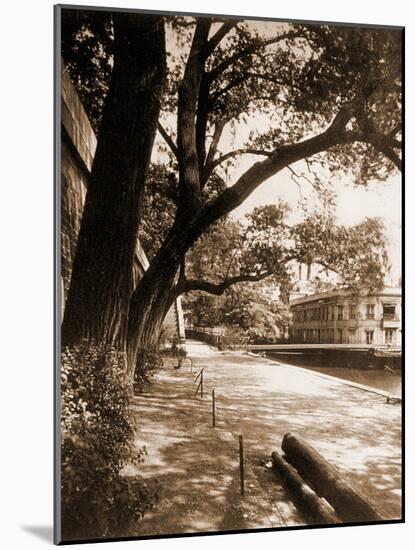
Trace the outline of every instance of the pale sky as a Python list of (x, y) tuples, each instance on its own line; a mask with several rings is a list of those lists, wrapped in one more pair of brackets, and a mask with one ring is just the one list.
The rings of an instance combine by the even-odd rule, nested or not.
[[(392, 283), (396, 285), (401, 273), (401, 211), (402, 181), (400, 173), (390, 176), (386, 182), (376, 181), (372, 182), (366, 187), (354, 185), (351, 178), (331, 179), (332, 186), (337, 195), (336, 208), (336, 213), (339, 223), (347, 225), (359, 223), (367, 217), (379, 217), (384, 221), (390, 262)], [(243, 204), (232, 212), (232, 218), (241, 219), (256, 207), (274, 203), (279, 200), (285, 200), (294, 210), (301, 198), (307, 198), (311, 204), (317, 200), (315, 192), (310, 183), (301, 178), (300, 188), (292, 179), (290, 170), (285, 169), (259, 186)], [(260, 115), (249, 116), (247, 125), (238, 125), (236, 135), (226, 134), (221, 141), (222, 152), (242, 147), (252, 129), (264, 133), (272, 124), (267, 116)], [(253, 163), (266, 158), (252, 155), (243, 155), (238, 159), (238, 163), (229, 173), (228, 185), (233, 184), (239, 175), (248, 169)], [(303, 161), (292, 165), (296, 173), (308, 173)], [(295, 211), (292, 216), (292, 221), (296, 222)]]

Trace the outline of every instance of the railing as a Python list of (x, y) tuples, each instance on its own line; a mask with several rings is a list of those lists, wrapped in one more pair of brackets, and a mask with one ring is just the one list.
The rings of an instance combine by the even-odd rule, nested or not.
[(218, 329), (206, 327), (194, 327), (191, 329), (186, 329), (187, 337), (197, 339), (205, 342), (214, 347), (216, 347), (220, 350), (231, 349), (246, 350), (248, 343), (248, 337), (229, 334), (230, 335), (225, 334), (223, 329)]
[(200, 377), (200, 380), (196, 390), (194, 396), (196, 396), (200, 388), (201, 398), (203, 398), (203, 378), (204, 368), (202, 368), (198, 375), (195, 377), (194, 382), (195, 384)]
[(186, 330), (186, 335), (190, 338), (194, 338), (205, 342), (212, 346), (222, 349), (222, 343), (223, 335), (217, 332), (213, 332), (213, 329), (195, 327), (195, 328)]

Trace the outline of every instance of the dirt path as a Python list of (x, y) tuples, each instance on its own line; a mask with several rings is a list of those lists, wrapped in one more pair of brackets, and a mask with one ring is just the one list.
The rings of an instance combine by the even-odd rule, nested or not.
[[(401, 458), (400, 406), (386, 404), (384, 397), (288, 365), (278, 364), (270, 360), (233, 352), (221, 353), (199, 342), (188, 341), (187, 350), (195, 365), (193, 374), (187, 365), (178, 371), (171, 368), (160, 370), (145, 393), (136, 398), (135, 405), (139, 422), (137, 445), (147, 445), (148, 457), (139, 472), (146, 477), (159, 479), (163, 487), (162, 499), (156, 511), (147, 515), (137, 528), (137, 535), (164, 534), (249, 529), (305, 524), (309, 521), (299, 514), (270, 470), (265, 467), (272, 450), (280, 448), (282, 437), (287, 431), (299, 434), (344, 472), (347, 479), (397, 520), (400, 516)], [(246, 460), (246, 494), (243, 499), (239, 494), (238, 434), (244, 435)], [(205, 398), (194, 397), (196, 386), (192, 379), (204, 367)], [(214, 387), (217, 403), (216, 428), (212, 428), (211, 391)]]

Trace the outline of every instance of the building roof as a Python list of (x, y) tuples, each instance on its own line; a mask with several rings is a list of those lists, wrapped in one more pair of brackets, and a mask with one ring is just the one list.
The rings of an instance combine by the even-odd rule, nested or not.
[[(323, 302), (329, 299), (340, 297), (348, 297), (352, 296), (353, 292), (349, 289), (333, 289), (335, 290), (327, 291), (322, 293), (314, 294), (295, 299), (290, 301), (289, 305), (294, 306), (303, 304), (311, 302)], [(401, 297), (402, 291), (401, 287), (384, 287), (383, 290), (371, 293), (367, 292), (362, 292), (358, 295), (363, 296), (374, 296), (397, 297)]]

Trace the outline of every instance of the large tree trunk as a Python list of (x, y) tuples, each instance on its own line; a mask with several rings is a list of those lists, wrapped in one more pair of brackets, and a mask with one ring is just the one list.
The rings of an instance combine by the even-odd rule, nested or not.
[(74, 344), (84, 339), (112, 344), (121, 350), (125, 350), (130, 296), (133, 290), (133, 265), (145, 180), (154, 141), (166, 68), (165, 35), (163, 17), (138, 14), (115, 14), (114, 19), (114, 68), (102, 120), (96, 153), (89, 182), (62, 328), (62, 345)]
[(131, 298), (128, 325), (128, 342), (127, 346), (130, 369), (134, 369), (136, 365), (136, 357), (138, 349), (148, 349), (155, 346), (158, 341), (162, 324), (165, 317), (176, 296), (173, 292), (175, 285), (180, 264), (184, 259), (186, 253), (207, 227), (199, 221), (199, 212), (195, 212), (192, 217), (187, 210), (179, 209), (174, 223), (155, 257), (139, 282)]
[(171, 293), (179, 264), (171, 258), (167, 261), (168, 256), (164, 255), (159, 262), (152, 263), (150, 268), (139, 282), (130, 305), (128, 340), (128, 360), (129, 368), (134, 371), (136, 364), (137, 350), (147, 350), (153, 348), (157, 345), (160, 335), (163, 321), (172, 303), (172, 297)]

